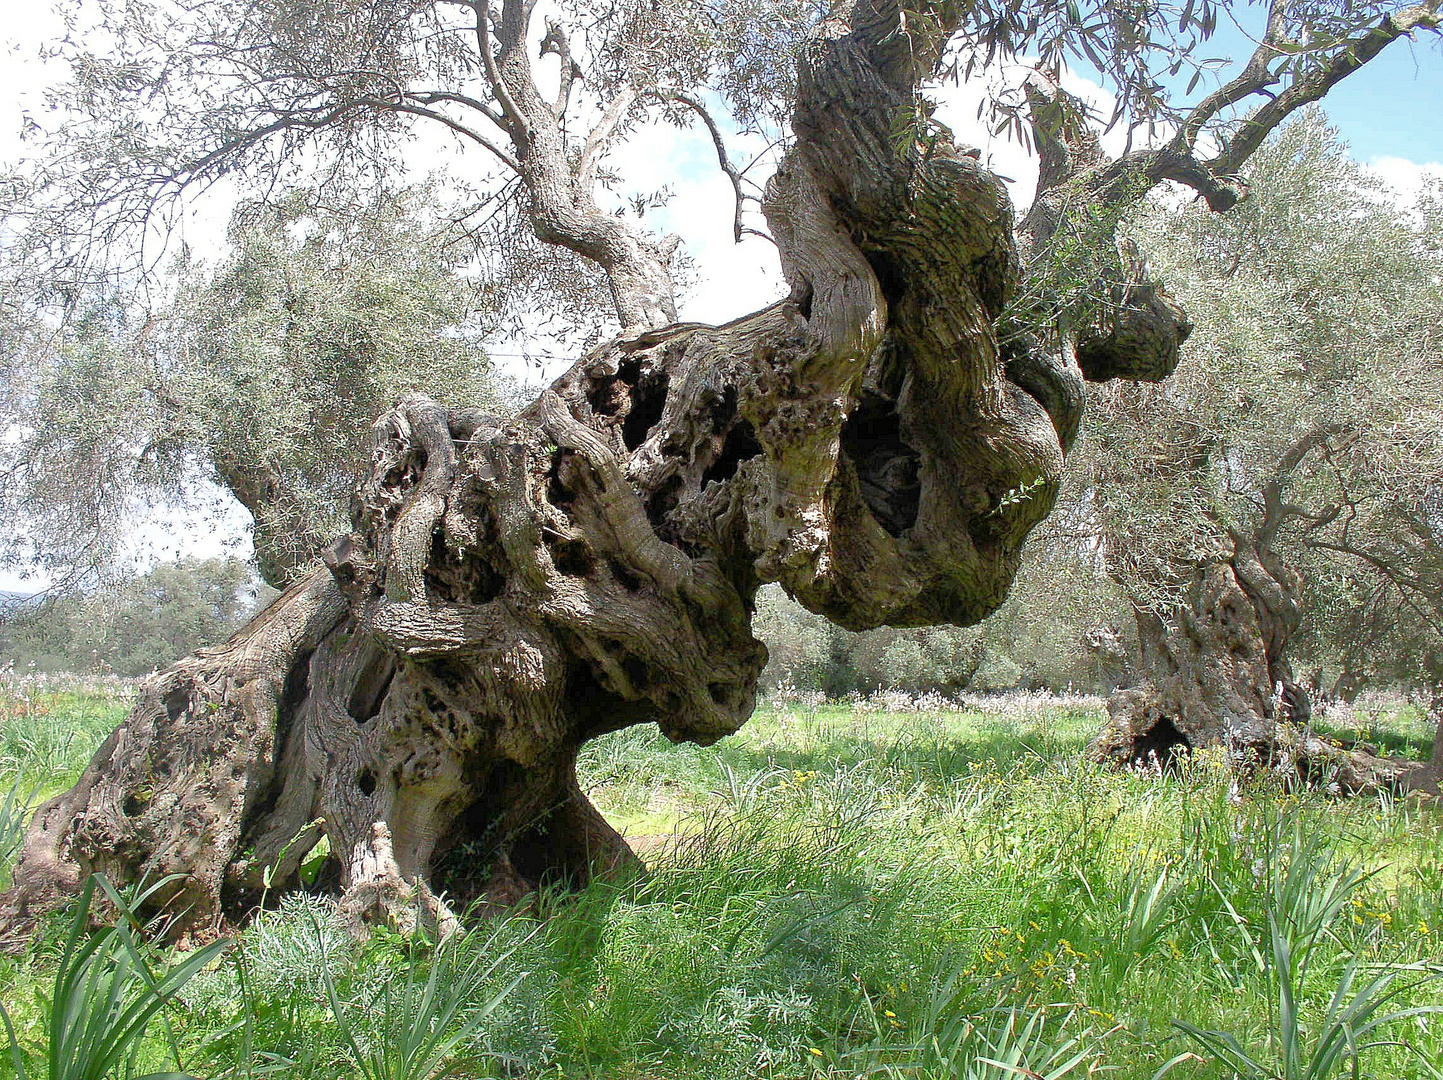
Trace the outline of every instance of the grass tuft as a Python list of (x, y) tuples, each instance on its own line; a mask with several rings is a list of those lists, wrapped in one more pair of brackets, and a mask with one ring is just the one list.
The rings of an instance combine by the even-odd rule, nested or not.
[[(138, 1039), (139, 1069), (171, 1061), (171, 1038), (192, 1073), (206, 1078), (499, 1076), (656, 1080), (810, 1080), (1062, 1077), (1106, 1072), (1123, 1080), (1247, 1077), (1320, 1080), (1357, 1075), (1443, 1080), (1443, 1023), (1437, 967), (1443, 955), (1443, 817), (1434, 803), (1389, 798), (1344, 800), (1235, 781), (1222, 758), (1198, 753), (1174, 776), (1095, 769), (1079, 753), (1102, 719), (1095, 701), (1027, 696), (959, 702), (920, 699), (826, 703), (792, 700), (764, 709), (742, 733), (711, 748), (674, 747), (651, 728), (619, 732), (586, 747), (580, 771), (593, 799), (645, 854), (651, 875), (624, 890), (596, 883), (578, 896), (543, 896), (533, 916), (497, 922), (446, 948), (380, 931), (363, 947), (349, 942), (324, 898), (289, 896), (238, 934), (226, 963), (196, 974)], [(63, 951), (55, 946), (0, 965), (17, 1039), (38, 1054), (45, 1046), (43, 992)]]

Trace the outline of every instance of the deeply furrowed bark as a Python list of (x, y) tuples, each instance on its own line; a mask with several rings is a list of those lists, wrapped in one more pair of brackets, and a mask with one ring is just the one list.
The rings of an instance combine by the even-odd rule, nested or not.
[(95, 869), (120, 882), (168, 875), (173, 932), (205, 936), (262, 895), (296, 886), (300, 865), (325, 837), (330, 879), (358, 928), (375, 919), (449, 927), (459, 904), (511, 904), (545, 881), (567, 884), (637, 872), (637, 859), (579, 790), (574, 760), (587, 738), (652, 721), (670, 738), (708, 744), (748, 719), (766, 652), (749, 628), (758, 586), (777, 581), (812, 610), (850, 628), (977, 622), (1003, 601), (1027, 533), (1051, 508), (1076, 417), (1081, 342), (1099, 371), (1160, 377), (1175, 364), (1184, 324), (1158, 305), (1117, 304), (1117, 326), (1139, 311), (1168, 331), (1143, 338), (1078, 329), (1015, 336), (1003, 351), (996, 329), (1022, 274), (1010, 201), (1000, 180), (948, 137), (898, 144), (895, 122), (932, 60), (898, 44), (895, 5), (875, 3), (817, 42), (802, 63), (795, 145), (771, 183), (765, 207), (792, 291), (786, 300), (725, 326), (650, 326), (666, 305), (642, 282), (632, 333), (592, 353), (510, 421), (413, 398), (376, 423), (373, 466), (355, 501), (355, 531), (328, 551), (325, 568), (296, 584), (227, 645), (189, 657), (146, 683), (138, 704), (74, 787), (39, 810), (0, 912), (0, 926), (17, 935)]

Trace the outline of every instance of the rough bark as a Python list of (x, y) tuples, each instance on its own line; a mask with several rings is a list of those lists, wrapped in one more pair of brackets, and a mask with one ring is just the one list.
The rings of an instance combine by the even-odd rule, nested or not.
[(1430, 761), (1430, 766), (1435, 778), (1443, 776), (1443, 688), (1435, 687), (1429, 713), (1429, 718), (1435, 720), (1435, 734)]
[(1122, 764), (1168, 766), (1181, 754), (1210, 747), (1228, 752), (1240, 768), (1269, 768), (1287, 783), (1315, 784), (1344, 794), (1411, 786), (1418, 763), (1378, 757), (1359, 749), (1347, 749), (1313, 732), (1307, 691), (1293, 680), (1287, 647), (1302, 618), (1301, 580), (1265, 542), (1233, 532), (1231, 556), (1196, 570), (1184, 603), (1166, 618), (1150, 610), (1136, 612), (1140, 649), (1132, 684), (1116, 691), (1108, 701), (1109, 722), (1088, 748), (1093, 757)]
[(667, 248), (596, 212), (588, 178), (627, 104), (622, 100), (573, 159), (559, 135), (567, 91), (550, 103), (535, 92), (524, 51), (530, 3), (506, 3), (498, 18), (479, 0), (477, 31), (486, 74), (516, 154), (499, 151), (527, 183), (537, 233), (597, 261), (612, 282), (625, 335), (583, 359), (512, 420), (414, 398), (376, 423), (373, 465), (355, 500), (353, 533), (329, 549), (325, 568), (300, 581), (225, 647), (201, 652), (148, 681), (133, 712), (97, 754), (78, 785), (39, 810), (0, 910), (0, 929), (17, 936), (95, 869), (123, 882), (169, 874), (174, 932), (205, 936), (260, 897), (296, 885), (299, 866), (324, 835), (331, 852), (324, 873), (358, 927), (376, 919), (448, 926), (466, 903), (510, 904), (539, 885), (634, 873), (638, 862), (577, 786), (575, 755), (587, 738), (650, 721), (671, 738), (710, 744), (747, 720), (766, 652), (749, 630), (755, 590), (776, 581), (809, 608), (849, 628), (976, 622), (1002, 603), (1028, 532), (1050, 510), (1080, 414), (1082, 378), (1161, 377), (1174, 367), (1187, 323), (1119, 249), (1105, 316), (1081, 320), (1038, 297), (1009, 308), (1065, 211), (1139, 198), (1153, 174), (1082, 152), (1076, 136), (1055, 139), (1039, 204), (1019, 231), (1003, 183), (943, 130), (914, 141), (896, 136), (963, 14), (955, 4), (933, 4), (930, 36), (903, 33), (896, 0), (863, 0), (820, 33), (800, 62), (793, 146), (769, 186), (764, 207), (792, 293), (778, 304), (724, 326), (673, 325)]
[(1436, 798), (1443, 797), (1443, 686), (1438, 683), (1435, 675), (1427, 718), (1434, 723), (1434, 739), (1429, 762), (1425, 769), (1418, 770), (1409, 776), (1406, 786), (1411, 790), (1423, 792)]

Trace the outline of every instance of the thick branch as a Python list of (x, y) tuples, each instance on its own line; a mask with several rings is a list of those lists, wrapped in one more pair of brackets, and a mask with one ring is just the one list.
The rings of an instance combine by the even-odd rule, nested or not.
[[(1321, 99), (1335, 85), (1380, 53), (1387, 45), (1420, 29), (1436, 30), (1439, 25), (1438, 0), (1388, 15), (1376, 26), (1354, 38), (1333, 43), (1327, 50), (1329, 58), (1273, 95), (1270, 90), (1281, 80), (1269, 67), (1276, 60), (1299, 50), (1286, 34), (1287, 3), (1276, 0), (1269, 9), (1267, 29), (1259, 45), (1239, 75), (1194, 107), (1183, 121), (1176, 136), (1164, 147), (1135, 150), (1101, 166), (1086, 161), (1072, 176), (1101, 206), (1126, 206), (1162, 180), (1173, 180), (1196, 190), (1214, 211), (1227, 211), (1246, 194), (1246, 184), (1237, 173), (1265, 138), (1295, 110)], [(1270, 97), (1212, 157), (1204, 159), (1196, 155), (1196, 144), (1207, 124), (1224, 110), (1258, 94)]]
[(559, 23), (549, 19), (547, 26), (547, 33), (540, 44), (540, 56), (556, 55), (560, 63), (559, 84), (553, 110), (558, 119), (563, 118), (568, 108), (573, 84), (585, 78), (581, 68), (573, 59), (569, 37)]
[(636, 99), (636, 92), (630, 88), (622, 88), (608, 104), (601, 118), (588, 134), (579, 157), (576, 172), (578, 183), (589, 187), (595, 183), (600, 160), (608, 148), (617, 129), (626, 118)]
[(527, 50), (527, 35), (534, 4), (517, 0), (506, 0), (501, 9), (494, 44), (489, 30), (490, 0), (481, 0), (478, 34), (489, 79), (506, 115), (514, 121), (509, 127), (522, 179), (530, 199), (529, 212), (533, 230), (539, 239), (562, 246), (593, 261), (607, 274), (621, 327), (640, 330), (676, 321), (675, 287), (669, 269), (678, 240), (650, 237), (615, 215), (603, 212), (595, 202), (596, 174), (600, 158), (634, 101), (634, 91), (625, 88), (611, 101), (574, 162), (558, 110), (536, 87)]
[(1261, 547), (1271, 548), (1282, 525), (1294, 513), (1294, 509), (1283, 500), (1283, 492), (1302, 463), (1313, 450), (1326, 445), (1329, 439), (1343, 432), (1343, 427), (1335, 423), (1319, 423), (1298, 437), (1286, 448), (1261, 488), (1264, 514), (1257, 531), (1258, 543)]
[(1029, 107), (1028, 116), (1039, 160), (1039, 175), (1034, 201), (1045, 193), (1070, 181), (1081, 173), (1106, 163), (1108, 159), (1098, 137), (1089, 124), (1085, 104), (1063, 90), (1054, 78), (1038, 69), (1028, 74), (1024, 87)]
[[(1269, 134), (1297, 109), (1322, 99), (1331, 88), (1379, 54), (1387, 45), (1420, 29), (1437, 30), (1439, 23), (1437, 0), (1385, 16), (1379, 24), (1364, 33), (1328, 46), (1332, 56), (1273, 95), (1269, 89), (1281, 81), (1269, 66), (1275, 61), (1299, 50), (1286, 33), (1287, 4), (1278, 0), (1270, 8), (1267, 29), (1259, 46), (1237, 77), (1193, 108), (1174, 139), (1162, 152), (1141, 151), (1128, 156), (1152, 183), (1168, 178), (1194, 188), (1216, 212), (1229, 209), (1247, 190), (1236, 174)], [(1199, 159), (1194, 148), (1205, 125), (1224, 109), (1259, 94), (1269, 99), (1252, 114), (1212, 158)]]
[(1241, 130), (1226, 142), (1222, 151), (1205, 163), (1208, 170), (1215, 174), (1226, 175), (1237, 171), (1267, 137), (1288, 115), (1305, 105), (1319, 100), (1336, 84), (1371, 60), (1392, 42), (1419, 29), (1435, 30), (1439, 27), (1438, 0), (1385, 16), (1379, 24), (1364, 34), (1335, 46), (1335, 52), (1330, 60), (1285, 88), (1243, 123)]
[[(520, 145), (527, 138), (528, 122), (512, 97), (510, 89), (502, 76), (496, 53), (493, 48), (491, 30), (491, 13), (489, 0), (476, 0), (476, 33), (478, 49), (490, 88), (508, 121), (513, 125), (510, 129), (512, 137)], [(520, 37), (524, 41), (525, 27), (523, 23)]]
[(1183, 151), (1191, 153), (1205, 124), (1220, 112), (1277, 83), (1278, 79), (1269, 69), (1270, 63), (1284, 54), (1282, 46), (1294, 44), (1285, 37), (1288, 0), (1271, 0), (1265, 32), (1257, 48), (1237, 76), (1201, 101), (1187, 114), (1173, 142)]

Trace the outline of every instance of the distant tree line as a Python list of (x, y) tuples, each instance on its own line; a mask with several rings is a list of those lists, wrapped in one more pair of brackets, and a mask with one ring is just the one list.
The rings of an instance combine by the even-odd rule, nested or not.
[(1107, 693), (1118, 685), (1126, 666), (1119, 660), (1125, 645), (1111, 626), (1119, 625), (1125, 609), (1124, 597), (1112, 582), (1078, 564), (1067, 578), (1029, 558), (1005, 604), (992, 617), (973, 627), (884, 628), (858, 633), (846, 631), (806, 611), (779, 590), (767, 589), (758, 598), (757, 630), (770, 652), (763, 682), (768, 693), (788, 688), (823, 692), (832, 698), (890, 688), (915, 693), (991, 692), (1018, 689)]
[[(1108, 690), (1116, 681), (1115, 671), (1102, 654), (1086, 647), (1087, 613), (1080, 590), (1072, 599), (1045, 595), (1040, 584), (1029, 584), (1025, 582), (995, 616), (981, 626), (847, 632), (808, 612), (778, 590), (765, 590), (759, 600), (758, 626), (771, 657), (764, 682), (771, 692), (786, 687), (824, 692), (832, 698), (882, 689), (953, 692), (1030, 688)], [(112, 582), (103, 588), (32, 599), (15, 595), (0, 598), (0, 663), (21, 671), (100, 671), (128, 676), (144, 675), (169, 662), (167, 658), (224, 641), (276, 595), (245, 559), (179, 559)]]
[(30, 599), (13, 596), (0, 603), (0, 666), (12, 665), (16, 671), (95, 671), (129, 676), (144, 675), (197, 648), (222, 642), (277, 593), (260, 581), (246, 560), (218, 559), (180, 559), (118, 581), (103, 589)]

